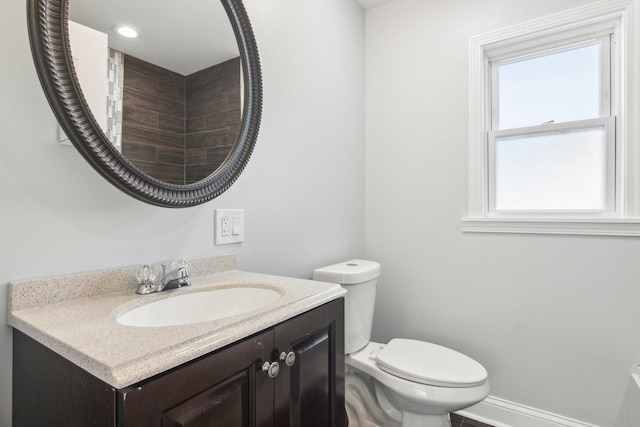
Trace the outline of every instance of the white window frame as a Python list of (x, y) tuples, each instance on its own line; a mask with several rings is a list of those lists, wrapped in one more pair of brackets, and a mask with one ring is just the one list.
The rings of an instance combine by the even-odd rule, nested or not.
[[(468, 213), (462, 220), (462, 230), (468, 232), (495, 232), (640, 236), (640, 142), (638, 138), (638, 78), (637, 9), (636, 0), (615, 0), (599, 2), (476, 37), (470, 39), (470, 107), (469, 200)], [(603, 100), (603, 118), (590, 120), (592, 125), (601, 125), (609, 135), (615, 134), (615, 144), (607, 143), (609, 167), (607, 209), (603, 211), (496, 212), (492, 203), (492, 163), (491, 150), (496, 137), (508, 134), (511, 130), (493, 130), (492, 99), (492, 64), (517, 55), (527, 55), (545, 49), (562, 49), (572, 43), (585, 43), (612, 33), (610, 75), (613, 84), (608, 99)], [(534, 132), (576, 126), (577, 122), (536, 126)]]

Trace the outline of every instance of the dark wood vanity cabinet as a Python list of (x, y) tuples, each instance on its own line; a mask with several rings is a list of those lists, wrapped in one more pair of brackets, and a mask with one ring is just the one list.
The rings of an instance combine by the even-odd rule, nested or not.
[[(53, 426), (137, 426), (306, 427), (347, 427), (344, 412), (344, 299), (338, 299), (193, 361), (124, 389), (116, 390), (16, 330), (14, 348), (14, 427), (42, 425)], [(279, 373), (272, 379), (263, 369), (264, 362), (279, 363)]]
[(275, 347), (281, 355), (278, 359), (292, 351), (295, 356), (295, 361), (292, 366), (287, 366), (286, 361), (280, 361), (281, 369), (274, 383), (275, 387), (275, 427), (347, 426), (344, 405), (345, 375), (344, 353), (343, 298), (337, 303), (332, 303), (283, 323), (274, 328)]
[(141, 383), (117, 391), (118, 425), (125, 426), (229, 426), (271, 426), (273, 407), (273, 380), (261, 371), (262, 361), (269, 360), (273, 347), (273, 331), (269, 330), (238, 343)]

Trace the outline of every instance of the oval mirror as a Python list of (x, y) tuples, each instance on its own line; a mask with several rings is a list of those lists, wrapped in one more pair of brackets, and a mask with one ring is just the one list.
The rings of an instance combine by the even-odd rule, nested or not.
[[(209, 201), (228, 189), (246, 166), (255, 144), (260, 122), (262, 95), (260, 64), (253, 31), (241, 0), (191, 0), (187, 2), (138, 0), (104, 0), (99, 2), (84, 0), (28, 0), (29, 33), (32, 51), (38, 74), (48, 100), (64, 132), (87, 161), (104, 177), (123, 191), (145, 202), (164, 207), (188, 207)], [(129, 38), (118, 33), (123, 26), (138, 33), (136, 37)]]

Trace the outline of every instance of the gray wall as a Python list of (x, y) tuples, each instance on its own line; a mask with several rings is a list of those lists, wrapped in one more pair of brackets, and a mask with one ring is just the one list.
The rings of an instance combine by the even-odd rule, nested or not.
[[(364, 248), (364, 14), (356, 3), (337, 0), (304, 3), (297, 0), (249, 0), (245, 1), (255, 31), (262, 61), (265, 92), (263, 122), (257, 146), (247, 169), (231, 189), (216, 200), (199, 207), (175, 210), (152, 207), (128, 197), (98, 176), (73, 148), (56, 144), (56, 122), (43, 95), (35, 73), (28, 44), (24, 0), (0, 1), (0, 94), (0, 216), (0, 318), (5, 319), (7, 283), (13, 280), (128, 265), (148, 261), (236, 252), (240, 269), (309, 278), (314, 267), (351, 257), (362, 256)], [(246, 240), (241, 246), (213, 246), (213, 210), (217, 208), (245, 208)], [(10, 327), (0, 326), (0, 426), (10, 426), (12, 344)]]
[(603, 426), (612, 426), (622, 402), (631, 369), (640, 362), (640, 309), (640, 240), (633, 238), (479, 234), (462, 234), (460, 221), (467, 207), (468, 123), (468, 37), (588, 3), (583, 0), (465, 0), (445, 1), (397, 0), (367, 12), (366, 21), (366, 256), (383, 264), (373, 328), (375, 340), (385, 341), (393, 337), (420, 338), (440, 343), (469, 354), (489, 368), (493, 396)]

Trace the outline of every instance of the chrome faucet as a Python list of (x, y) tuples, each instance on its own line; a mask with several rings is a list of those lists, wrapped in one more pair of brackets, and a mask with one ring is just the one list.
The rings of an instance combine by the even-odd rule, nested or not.
[(179, 260), (172, 263), (167, 273), (167, 264), (162, 264), (162, 278), (156, 282), (157, 272), (157, 266), (146, 264), (139, 267), (136, 273), (136, 277), (138, 281), (139, 285), (136, 293), (141, 294), (146, 294), (184, 287), (185, 286), (190, 286), (188, 267), (185, 260)]

